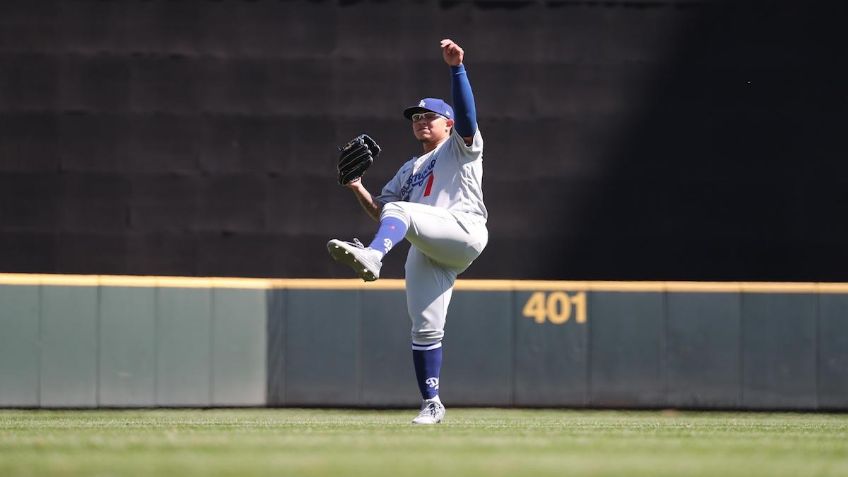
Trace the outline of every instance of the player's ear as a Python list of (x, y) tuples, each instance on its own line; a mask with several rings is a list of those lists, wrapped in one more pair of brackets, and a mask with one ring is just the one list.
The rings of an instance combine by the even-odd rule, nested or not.
[(446, 126), (448, 129), (452, 128), (455, 122), (453, 119), (446, 119)]

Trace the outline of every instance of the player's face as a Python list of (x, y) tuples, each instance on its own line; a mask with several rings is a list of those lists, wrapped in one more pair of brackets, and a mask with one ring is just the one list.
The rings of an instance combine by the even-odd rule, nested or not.
[(452, 122), (442, 116), (432, 112), (425, 112), (412, 115), (412, 126), (415, 137), (421, 142), (439, 142), (448, 136)]

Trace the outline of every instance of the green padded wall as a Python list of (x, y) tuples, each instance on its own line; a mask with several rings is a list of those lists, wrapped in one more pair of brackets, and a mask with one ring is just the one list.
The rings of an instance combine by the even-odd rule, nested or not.
[(741, 363), (740, 350), (741, 328), (741, 293), (668, 293), (667, 302), (666, 356), (668, 405), (679, 407), (734, 407), (741, 405)]
[(99, 337), (100, 355), (99, 378), (99, 404), (103, 406), (125, 407), (130, 406), (154, 406), (156, 402), (156, 354), (157, 346), (156, 323), (156, 306), (157, 290), (153, 288), (123, 287), (102, 287), (100, 294), (100, 328)]
[(98, 357), (98, 291), (97, 287), (53, 286), (42, 288), (40, 405), (48, 407), (93, 407), (97, 405)]
[(253, 406), (264, 405), (266, 401), (266, 322), (267, 296), (265, 290), (221, 289), (214, 289), (212, 296), (212, 393), (211, 400), (213, 405), (236, 406)]
[[(415, 407), (419, 400), (410, 353), (410, 328), (402, 282), (389, 280), (364, 286), (356, 281), (172, 279), (163, 278), (22, 276), (0, 276), (0, 407), (304, 406)], [(848, 286), (820, 284), (676, 284), (672, 282), (480, 282), (460, 281), (454, 293), (446, 327), (440, 396), (452, 406), (535, 406), (797, 410), (848, 410)]]
[(742, 404), (746, 407), (759, 407), (789, 409), (808, 409), (817, 407), (817, 296), (810, 294), (744, 294), (742, 300), (742, 355), (743, 383)]
[(817, 378), (819, 407), (826, 409), (845, 409), (848, 405), (848, 359), (848, 295), (823, 294), (819, 296), (818, 363), (818, 371)]
[(0, 285), (0, 407), (102, 407), (203, 406), (259, 406), (266, 405), (267, 295), (264, 289), (213, 288), (185, 281), (185, 286), (156, 286), (156, 278), (116, 278), (113, 285), (99, 286), (94, 278), (45, 276), (45, 285), (38, 285), (36, 279), (28, 278), (15, 285)]
[(291, 405), (353, 405), (361, 400), (361, 368), (359, 351), (361, 310), (360, 305), (360, 291), (320, 290), (290, 290), (287, 295), (285, 353), (285, 371), (286, 375), (285, 402)]
[(40, 289), (36, 286), (20, 286), (14, 287), (0, 286), (0, 340), (0, 406), (18, 406), (33, 407), (39, 405), (40, 381)]
[[(556, 290), (552, 292), (537, 292), (517, 291), (514, 295), (514, 307), (511, 321), (515, 331), (515, 371), (514, 402), (534, 406), (584, 406), (588, 401), (588, 323), (578, 321), (577, 307), (572, 304), (570, 310), (565, 311), (569, 304), (565, 300), (573, 300), (579, 295), (570, 290)], [(536, 304), (545, 308), (535, 309)], [(548, 310), (549, 302), (553, 310)]]
[(211, 289), (189, 289), (167, 288), (158, 290), (157, 317), (157, 367), (156, 404), (164, 406), (207, 406), (212, 404), (211, 393), (212, 334), (211, 325)]

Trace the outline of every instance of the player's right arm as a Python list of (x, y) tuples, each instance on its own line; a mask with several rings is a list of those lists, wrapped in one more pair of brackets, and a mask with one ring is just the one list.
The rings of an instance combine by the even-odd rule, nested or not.
[(374, 200), (373, 196), (370, 193), (364, 186), (360, 178), (352, 181), (345, 185), (354, 193), (354, 194), (358, 202), (369, 216), (375, 221), (379, 221), (382, 208), (382, 204)]
[(466, 146), (471, 146), (477, 129), (476, 108), (474, 98), (463, 62), (464, 56), (464, 50), (457, 44), (448, 38), (439, 42), (443, 52), (443, 58), (451, 69), (451, 85), (453, 104), (455, 115), (455, 131), (464, 139)]

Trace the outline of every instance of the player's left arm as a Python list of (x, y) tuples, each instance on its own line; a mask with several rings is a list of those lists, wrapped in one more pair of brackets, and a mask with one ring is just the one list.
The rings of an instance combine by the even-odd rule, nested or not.
[(349, 189), (353, 192), (358, 202), (368, 215), (375, 221), (379, 221), (382, 208), (382, 203), (376, 200), (365, 187), (362, 183), (361, 178), (357, 178), (345, 185)]
[(464, 50), (457, 44), (449, 39), (445, 39), (440, 42), (444, 59), (451, 69), (451, 85), (455, 116), (454, 130), (463, 138), (467, 146), (471, 145), (477, 129), (476, 109), (473, 94), (463, 62), (464, 56)]

